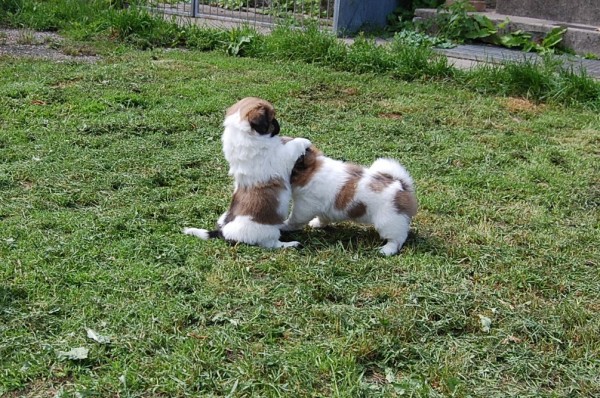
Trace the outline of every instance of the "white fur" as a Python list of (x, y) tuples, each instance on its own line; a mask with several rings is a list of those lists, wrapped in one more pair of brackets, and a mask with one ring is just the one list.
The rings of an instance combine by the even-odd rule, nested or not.
[[(366, 205), (366, 213), (361, 217), (354, 220), (358, 222), (373, 224), (383, 239), (387, 240), (386, 244), (380, 248), (380, 252), (385, 255), (393, 255), (401, 248), (407, 237), (412, 216), (405, 214), (399, 214), (394, 205), (394, 198), (397, 191), (405, 189), (413, 192), (413, 180), (405, 169), (397, 161), (390, 159), (377, 159), (369, 169), (363, 168), (364, 173), (358, 184), (352, 203), (361, 202)], [(349, 219), (346, 211), (337, 209), (335, 205), (336, 196), (349, 177), (345, 163), (320, 155), (322, 165), (305, 186), (292, 186), (293, 204), (292, 212), (285, 222), (284, 230), (298, 230), (308, 223), (312, 228), (321, 228), (332, 222), (341, 221)], [(385, 173), (390, 175), (396, 180), (380, 192), (373, 191), (369, 186), (373, 176), (379, 173)]]
[[(292, 169), (297, 159), (304, 154), (306, 150), (311, 144), (308, 139), (298, 138), (289, 141), (284, 144), (279, 136), (261, 135), (254, 131), (247, 120), (241, 120), (239, 111), (226, 117), (224, 124), (225, 129), (222, 136), (223, 150), (225, 157), (229, 164), (229, 173), (234, 179), (234, 190), (239, 187), (250, 188), (277, 178), (284, 181), (285, 186), (280, 193), (279, 200), (279, 207), (272, 209), (284, 219), (288, 212), (291, 195), (291, 187), (289, 181)], [(280, 248), (297, 246), (300, 242), (279, 242), (280, 232), (283, 224), (271, 225), (258, 223), (248, 216), (236, 216), (230, 223), (225, 223), (225, 219), (228, 213), (226, 211), (217, 222), (224, 239), (269, 248)], [(203, 239), (208, 239), (208, 230), (186, 228), (183, 232)]]

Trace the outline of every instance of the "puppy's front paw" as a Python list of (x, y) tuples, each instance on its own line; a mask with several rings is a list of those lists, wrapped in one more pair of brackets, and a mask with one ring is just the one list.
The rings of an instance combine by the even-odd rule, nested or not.
[(312, 144), (311, 141), (305, 138), (295, 138), (294, 141), (299, 143), (305, 150), (309, 148)]
[(316, 217), (310, 221), (308, 225), (312, 228), (317, 228), (315, 229), (323, 228), (328, 225), (327, 224), (327, 223), (322, 220), (318, 217)]
[(388, 242), (387, 244), (381, 247), (379, 251), (382, 255), (386, 256), (390, 256), (396, 254), (398, 251), (398, 244), (395, 242)]
[(296, 241), (293, 241), (289, 242), (281, 242), (282, 246), (281, 246), (282, 248), (295, 247), (299, 247), (301, 246), (300, 242)]

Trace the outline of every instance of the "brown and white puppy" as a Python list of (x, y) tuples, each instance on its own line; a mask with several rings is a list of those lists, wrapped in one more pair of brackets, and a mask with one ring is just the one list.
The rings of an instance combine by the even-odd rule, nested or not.
[(293, 170), (291, 177), (293, 205), (292, 211), (285, 223), (283, 230), (298, 230), (308, 223), (311, 227), (320, 228), (331, 222), (347, 220), (373, 224), (382, 238), (388, 241), (379, 251), (386, 256), (396, 254), (406, 240), (412, 219), (417, 211), (417, 202), (412, 178), (402, 165), (395, 160), (382, 158), (375, 161), (369, 168), (332, 159), (325, 156), (313, 145), (298, 161)]
[(229, 208), (217, 221), (218, 229), (212, 231), (194, 228), (185, 228), (183, 232), (204, 239), (222, 237), (227, 240), (272, 248), (298, 246), (298, 242), (279, 242), (280, 230), (287, 215), (291, 196), (290, 175), (297, 159), (302, 156), (311, 144), (307, 139), (299, 138), (283, 142), (278, 136), (280, 129), (272, 104), (260, 98), (249, 97), (241, 100), (229, 108), (226, 113), (222, 138), (224, 155), (230, 166), (229, 173), (234, 179), (234, 194)]

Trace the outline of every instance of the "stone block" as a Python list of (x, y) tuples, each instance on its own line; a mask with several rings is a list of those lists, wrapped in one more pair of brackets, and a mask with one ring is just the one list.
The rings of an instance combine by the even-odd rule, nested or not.
[[(593, 53), (600, 56), (600, 30), (595, 26), (581, 24), (567, 23), (559, 21), (502, 14), (495, 12), (485, 12), (480, 14), (489, 18), (496, 25), (505, 22), (508, 18), (509, 22), (505, 29), (505, 32), (521, 30), (531, 33), (536, 38), (541, 39), (555, 27), (568, 27), (567, 32), (563, 35), (563, 40), (561, 44), (579, 54)], [(438, 11), (434, 9), (417, 9), (415, 12), (415, 21), (434, 20)]]
[[(469, 0), (474, 9), (474, 11), (481, 12), (486, 10), (486, 5), (487, 7), (486, 1), (480, 0)], [(458, 0), (446, 0), (446, 5), (450, 5)]]
[(496, 0), (496, 12), (502, 14), (528, 17), (540, 19), (545, 19), (563, 22), (600, 26), (600, 0)]

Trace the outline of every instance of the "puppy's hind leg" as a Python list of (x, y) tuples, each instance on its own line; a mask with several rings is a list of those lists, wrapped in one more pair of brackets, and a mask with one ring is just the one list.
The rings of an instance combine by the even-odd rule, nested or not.
[(279, 240), (275, 241), (261, 242), (259, 245), (266, 248), (275, 249), (281, 248), (296, 247), (300, 246), (300, 242), (296, 241), (287, 242), (277, 241)]
[(283, 231), (296, 231), (301, 229), (314, 217), (314, 213), (301, 210), (309, 207), (301, 201), (295, 201), (291, 212), (287, 220), (284, 221), (284, 226), (280, 229)]
[(271, 249), (275, 249), (292, 247), (296, 247), (300, 245), (300, 243), (296, 241), (288, 242), (283, 242), (279, 240), (280, 234), (279, 226), (270, 226), (270, 228), (275, 228), (271, 232), (270, 237), (264, 236), (266, 238), (256, 243), (260, 246)]
[(283, 224), (278, 224), (274, 225), (257, 223), (253, 221), (246, 216), (241, 216), (236, 218), (233, 222), (226, 224), (223, 229), (222, 233), (225, 239), (271, 249), (299, 246), (300, 242), (282, 242), (279, 240), (280, 236), (280, 228)]
[(393, 255), (397, 253), (407, 239), (408, 233), (410, 226), (410, 217), (403, 215), (399, 215), (398, 217), (394, 217), (388, 222), (378, 225), (376, 223), (375, 227), (383, 239), (387, 239), (387, 243), (380, 248), (379, 252), (384, 255), (387, 256)]
[(388, 239), (386, 244), (380, 248), (379, 252), (384, 255), (386, 256), (390, 256), (395, 254), (398, 252), (400, 245), (398, 241), (390, 239)]

